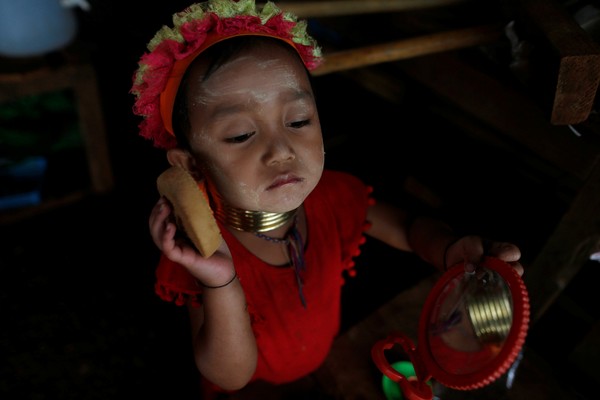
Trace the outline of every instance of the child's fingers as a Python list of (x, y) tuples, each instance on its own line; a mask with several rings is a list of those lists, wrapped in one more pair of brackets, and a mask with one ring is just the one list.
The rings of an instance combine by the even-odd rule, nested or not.
[(492, 242), (489, 247), (488, 251), (490, 255), (494, 256), (507, 262), (515, 262), (519, 260), (521, 256), (520, 249), (515, 245), (511, 243), (505, 242)]
[(489, 246), (489, 254), (508, 263), (517, 271), (520, 276), (522, 276), (524, 272), (524, 268), (519, 261), (521, 257), (521, 252), (519, 247), (511, 243), (505, 242), (492, 242)]
[(176, 225), (170, 220), (171, 209), (168, 203), (162, 197), (154, 207), (149, 218), (149, 227), (150, 233), (155, 244), (159, 249), (163, 250), (174, 247), (174, 239), (176, 232)]

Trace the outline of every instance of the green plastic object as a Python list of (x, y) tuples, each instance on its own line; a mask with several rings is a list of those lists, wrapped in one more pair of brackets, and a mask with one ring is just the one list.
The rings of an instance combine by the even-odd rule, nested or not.
[[(383, 375), (382, 382), (383, 391), (385, 396), (387, 400), (402, 400), (403, 398), (402, 393), (398, 384), (390, 379), (385, 375)], [(413, 364), (408, 361), (399, 361), (390, 365), (398, 372), (408, 378), (416, 376)]]

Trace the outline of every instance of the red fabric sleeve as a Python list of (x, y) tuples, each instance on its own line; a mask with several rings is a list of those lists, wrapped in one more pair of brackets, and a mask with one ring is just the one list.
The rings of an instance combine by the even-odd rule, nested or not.
[(181, 306), (187, 304), (189, 300), (195, 305), (199, 305), (201, 289), (196, 280), (183, 266), (170, 260), (162, 254), (156, 272), (155, 292), (160, 298), (166, 301), (173, 302), (177, 305)]

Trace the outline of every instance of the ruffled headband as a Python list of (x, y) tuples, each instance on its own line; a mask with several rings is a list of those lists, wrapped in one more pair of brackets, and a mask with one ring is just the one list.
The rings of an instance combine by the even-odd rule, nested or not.
[(177, 146), (172, 127), (172, 114), (175, 98), (182, 78), (191, 62), (211, 45), (232, 37), (248, 35), (273, 37), (283, 40), (296, 49), (307, 69), (312, 70), (322, 62), (321, 51), (312, 37), (307, 34), (306, 21), (299, 21), (295, 15), (282, 11), (271, 2), (267, 2), (259, 11), (254, 0), (210, 0), (205, 2), (193, 4), (182, 11), (173, 15), (173, 28), (163, 26), (148, 44), (148, 51), (141, 58), (133, 78), (133, 85), (130, 91), (136, 98), (133, 108), (134, 114), (144, 117), (139, 126), (141, 136), (154, 142), (155, 147), (169, 149)]

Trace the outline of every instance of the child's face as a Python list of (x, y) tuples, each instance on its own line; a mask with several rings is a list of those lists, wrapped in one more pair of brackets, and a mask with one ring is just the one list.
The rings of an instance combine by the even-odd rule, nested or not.
[(284, 212), (297, 208), (318, 183), (324, 167), (324, 150), (319, 118), (311, 86), (306, 72), (299, 58), (291, 51), (269, 43), (242, 52), (228, 61), (203, 81), (206, 66), (200, 63), (191, 67), (187, 97), (191, 131), (189, 139), (191, 149), (202, 172), (228, 204), (242, 209), (273, 212)]

